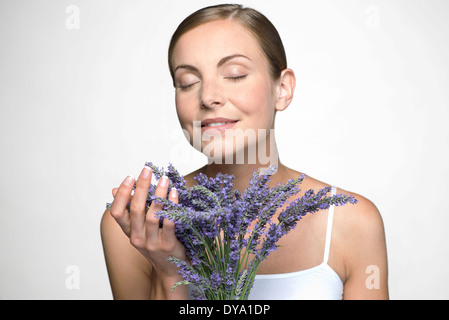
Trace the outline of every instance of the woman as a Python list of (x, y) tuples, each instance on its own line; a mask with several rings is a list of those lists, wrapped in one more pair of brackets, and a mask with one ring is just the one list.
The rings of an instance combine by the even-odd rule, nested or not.
[[(201, 9), (184, 20), (173, 35), (169, 49), (169, 65), (176, 92), (176, 105), (179, 121), (191, 144), (209, 157), (209, 164), (184, 177), (188, 184), (194, 185), (193, 178), (200, 172), (213, 177), (219, 172), (235, 175), (234, 186), (241, 191), (245, 189), (254, 170), (275, 163), (279, 168), (271, 178), (271, 186), (298, 177), (301, 173), (287, 167), (280, 162), (273, 131), (276, 113), (285, 110), (292, 101), (295, 87), (295, 74), (287, 65), (283, 45), (277, 31), (267, 18), (255, 10), (237, 5), (221, 5)], [(373, 203), (359, 195), (338, 189), (338, 193), (352, 194), (359, 200), (358, 204), (332, 208), (304, 217), (295, 229), (279, 241), (281, 247), (260, 265), (250, 298), (257, 299), (388, 299), (386, 246), (382, 218)], [(137, 180), (135, 193), (131, 195), (135, 179), (130, 175), (121, 185), (113, 190), (114, 201), (110, 210), (104, 213), (101, 225), (103, 243), (109, 276), (114, 298), (119, 299), (188, 299), (188, 288), (183, 285), (170, 294), (171, 285), (180, 280), (175, 265), (166, 260), (170, 256), (185, 258), (184, 248), (174, 235), (174, 223), (164, 220), (161, 227), (153, 214), (162, 208), (153, 203), (145, 216), (145, 202), (152, 174), (150, 168), (144, 168)], [(167, 179), (161, 177), (155, 194), (178, 201), (174, 188), (167, 196), (168, 187)], [(320, 189), (329, 184), (308, 177), (301, 185), (301, 190)], [(131, 201), (129, 213), (125, 207)]]

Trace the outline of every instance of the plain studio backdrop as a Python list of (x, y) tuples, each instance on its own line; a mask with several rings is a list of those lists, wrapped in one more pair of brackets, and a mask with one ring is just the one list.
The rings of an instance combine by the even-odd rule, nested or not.
[[(169, 40), (177, 26), (189, 13), (217, 1), (105, 1), (57, 0), (25, 1), (1, 0), (0, 8), (0, 299), (111, 299), (111, 294), (101, 244), (99, 225), (106, 203), (112, 200), (111, 189), (119, 185), (128, 174), (138, 175), (146, 160), (165, 167), (171, 161), (184, 175), (205, 164), (205, 157), (193, 149), (184, 138), (175, 111), (174, 94), (166, 59)], [(449, 3), (444, 0), (373, 0), (265, 1), (255, 0), (239, 2), (261, 11), (274, 23), (283, 38), (289, 64), (298, 77), (295, 98), (287, 110), (278, 114), (276, 125), (281, 158), (285, 164), (327, 183), (362, 194), (377, 205), (385, 222), (389, 263), (389, 286), (392, 299), (449, 299), (449, 216), (447, 200), (449, 196), (449, 18)]]

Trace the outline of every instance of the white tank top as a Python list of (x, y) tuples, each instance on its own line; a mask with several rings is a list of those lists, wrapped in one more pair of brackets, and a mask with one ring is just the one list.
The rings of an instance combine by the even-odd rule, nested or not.
[[(329, 253), (332, 229), (332, 225), (334, 212), (334, 206), (330, 206), (328, 216), (323, 262), (319, 265), (308, 269), (289, 273), (256, 275), (253, 287), (249, 296), (249, 300), (341, 300), (343, 297), (343, 283), (338, 275), (328, 264)], [(332, 195), (336, 195), (336, 188), (332, 186)], [(191, 299), (190, 293), (191, 289), (189, 287), (189, 298)]]
[[(330, 244), (334, 211), (334, 205), (329, 208), (326, 234), (325, 247), (323, 261), (320, 265), (309, 269), (290, 273), (256, 275), (253, 287), (249, 296), (249, 300), (341, 300), (343, 296), (343, 283), (338, 275), (328, 264)], [(336, 188), (332, 186), (332, 195), (336, 195)]]

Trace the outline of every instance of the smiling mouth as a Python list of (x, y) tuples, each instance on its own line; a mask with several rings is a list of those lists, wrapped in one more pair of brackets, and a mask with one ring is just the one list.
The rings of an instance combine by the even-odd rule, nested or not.
[(216, 122), (203, 125), (200, 127), (219, 127), (224, 126), (230, 124), (236, 123), (238, 121), (230, 121), (228, 122)]
[(234, 120), (223, 118), (216, 118), (214, 119), (208, 119), (201, 122), (201, 127), (204, 128), (216, 128), (225, 127), (231, 125), (239, 121), (235, 120)]

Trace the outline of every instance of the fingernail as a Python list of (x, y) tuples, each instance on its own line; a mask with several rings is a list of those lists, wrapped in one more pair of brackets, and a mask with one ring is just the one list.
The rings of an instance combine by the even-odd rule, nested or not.
[(142, 177), (146, 179), (147, 177), (148, 179), (152, 170), (150, 167), (146, 166), (145, 166), (142, 173)]
[(162, 176), (159, 182), (159, 186), (162, 187), (167, 187), (168, 185), (168, 183), (169, 181), (167, 176)]
[(128, 186), (129, 186), (133, 184), (134, 178), (132, 175), (130, 175), (125, 179), (124, 184)]
[(172, 187), (169, 195), (170, 198), (176, 198), (177, 196), (177, 189), (174, 187)]

